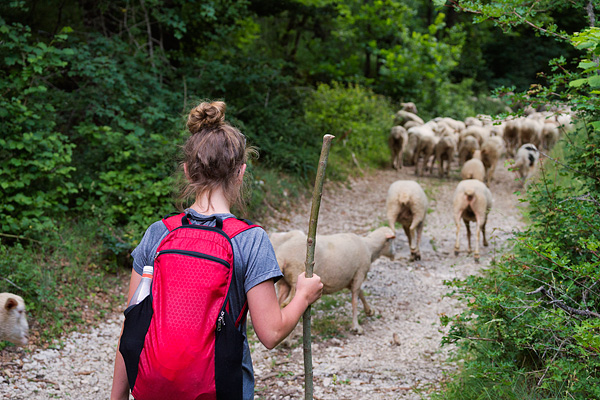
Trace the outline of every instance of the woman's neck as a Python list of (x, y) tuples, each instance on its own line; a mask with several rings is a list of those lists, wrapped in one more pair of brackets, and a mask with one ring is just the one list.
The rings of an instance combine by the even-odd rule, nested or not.
[(217, 189), (213, 191), (209, 201), (208, 193), (206, 193), (196, 198), (195, 203), (189, 208), (191, 208), (201, 214), (206, 215), (225, 213), (230, 213), (230, 205), (221, 189)]

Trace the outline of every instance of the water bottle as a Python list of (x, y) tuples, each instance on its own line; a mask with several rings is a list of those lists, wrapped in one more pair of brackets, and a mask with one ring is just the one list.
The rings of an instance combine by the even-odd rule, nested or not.
[(153, 275), (153, 266), (144, 266), (143, 271), (142, 278), (128, 305), (128, 307), (135, 305), (139, 303), (150, 294)]

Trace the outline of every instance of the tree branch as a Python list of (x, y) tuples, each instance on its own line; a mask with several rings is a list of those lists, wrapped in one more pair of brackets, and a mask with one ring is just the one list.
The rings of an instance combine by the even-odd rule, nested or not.
[(555, 305), (571, 314), (573, 314), (588, 317), (600, 318), (600, 314), (592, 311), (586, 310), (580, 310), (569, 306), (560, 300), (556, 299), (551, 292), (547, 291), (544, 286), (540, 286), (539, 288), (534, 291), (525, 294), (530, 295), (540, 293), (551, 299), (550, 305), (551, 304)]
[(554, 162), (570, 170), (579, 174), (581, 174), (590, 178), (594, 180), (600, 181), (600, 178), (596, 176), (593, 176), (584, 172), (575, 169), (551, 157), (547, 154), (540, 150), (538, 150), (540, 154)]
[(23, 292), (27, 292), (24, 289), (17, 285), (15, 283), (8, 279), (4, 277), (1, 278), (3, 279), (9, 283)]
[(592, 197), (590, 193), (588, 193), (582, 196), (567, 198), (559, 202), (560, 203), (561, 203), (572, 200), (577, 200), (591, 202), (600, 207), (600, 201), (599, 203), (596, 199)]
[(548, 31), (548, 30), (536, 25), (519, 14), (515, 11), (512, 11), (512, 15), (513, 14), (518, 17), (521, 21), (532, 27), (549, 35), (551, 35), (562, 39), (567, 41), (570, 39), (566, 36), (564, 36), (554, 32)]

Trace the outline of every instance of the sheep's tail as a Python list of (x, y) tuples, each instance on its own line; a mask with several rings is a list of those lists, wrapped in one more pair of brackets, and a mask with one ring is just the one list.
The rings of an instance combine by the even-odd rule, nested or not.
[(407, 204), (410, 200), (410, 197), (408, 193), (404, 192), (402, 192), (399, 197), (399, 203), (405, 205), (403, 204)]
[(473, 199), (475, 195), (475, 189), (473, 188), (466, 188), (464, 192), (465, 195), (468, 201), (471, 202)]

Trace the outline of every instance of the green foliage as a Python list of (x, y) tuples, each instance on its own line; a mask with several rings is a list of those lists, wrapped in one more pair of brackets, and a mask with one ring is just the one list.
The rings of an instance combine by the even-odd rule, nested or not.
[[(336, 135), (328, 168), (329, 178), (341, 179), (357, 169), (388, 166), (390, 157), (386, 139), (400, 101), (415, 101), (423, 117), (449, 116), (460, 118), (494, 110), (498, 105), (488, 101), (485, 87), (490, 78), (457, 73), (465, 65), (468, 35), (484, 38), (482, 45), (496, 40), (487, 27), (467, 29), (464, 23), (455, 23), (454, 14), (439, 12), (427, 0), (397, 1), (266, 0), (227, 2), (212, 0), (194, 3), (184, 0), (100, 1), (92, 8), (88, 2), (36, 1), (0, 2), (0, 116), (3, 132), (0, 142), (0, 225), (3, 250), (12, 256), (3, 268), (20, 265), (9, 277), (34, 305), (33, 311), (47, 323), (51, 310), (36, 306), (42, 297), (74, 284), (54, 267), (46, 275), (32, 264), (61, 264), (51, 258), (59, 251), (49, 250), (51, 259), (39, 259), (38, 252), (62, 247), (54, 242), (59, 236), (78, 234), (66, 228), (85, 219), (96, 228), (85, 236), (99, 246), (90, 260), (112, 274), (120, 264), (129, 264), (128, 255), (150, 223), (174, 209), (172, 192), (178, 181), (178, 147), (186, 140), (185, 116), (199, 100), (224, 99), (228, 105), (227, 116), (260, 151), (260, 159), (252, 161), (249, 218), (259, 218), (273, 208), (288, 207), (314, 176), (324, 133)], [(69, 261), (77, 256), (80, 247), (72, 246), (60, 256)], [(595, 83), (593, 75), (575, 84), (574, 91)], [(87, 287), (87, 274), (77, 282)], [(568, 85), (566, 72), (561, 86)]]
[(17, 294), (24, 298), (30, 319), (32, 342), (47, 341), (73, 329), (79, 324), (88, 324), (112, 311), (115, 304), (121, 304), (123, 299), (114, 297), (118, 283), (114, 276), (106, 276), (103, 266), (95, 263), (102, 258), (104, 247), (97, 237), (97, 227), (94, 222), (86, 222), (73, 222), (68, 225), (62, 224), (55, 227), (62, 234), (58, 235), (47, 235), (43, 241), (10, 242), (0, 239), (0, 292), (9, 292)]
[[(453, 317), (444, 316), (441, 321), (451, 328), (444, 342), (458, 344), (460, 357), (465, 360), (462, 372), (446, 388), (444, 399), (515, 398), (544, 398), (587, 399), (600, 397), (600, 346), (600, 292), (596, 286), (600, 278), (598, 267), (600, 263), (600, 236), (597, 228), (600, 222), (600, 140), (598, 98), (590, 80), (599, 70), (598, 65), (586, 61), (595, 58), (596, 46), (600, 41), (595, 29), (591, 28), (574, 36), (573, 45), (589, 49), (588, 56), (579, 63), (583, 78), (567, 72), (560, 67), (565, 60), (554, 61), (555, 75), (551, 76), (547, 87), (535, 87), (528, 92), (534, 102), (548, 102), (551, 98), (565, 103), (574, 110), (582, 123), (574, 131), (565, 133), (561, 160), (545, 160), (540, 181), (529, 188), (525, 199), (529, 204), (526, 215), (530, 223), (525, 231), (516, 235), (513, 250), (479, 276), (473, 276), (463, 281), (450, 282), (457, 296), (464, 301), (467, 310)], [(550, 170), (546, 166), (550, 161), (554, 164)]]
[(17, 23), (8, 24), (0, 17), (0, 90), (3, 94), (0, 98), (0, 119), (3, 129), (0, 145), (0, 215), (2, 222), (0, 230), (4, 232), (29, 232), (33, 235), (54, 228), (54, 219), (66, 212), (69, 196), (77, 192), (75, 186), (70, 180), (74, 168), (71, 164), (74, 145), (68, 139), (57, 127), (56, 110), (53, 104), (47, 101), (49, 85), (44, 79), (45, 74), (59, 74), (66, 63), (65, 59), (71, 54), (70, 49), (57, 48), (65, 39), (65, 34), (59, 34), (51, 44), (28, 42), (31, 35), (29, 27)]
[(336, 136), (331, 151), (331, 160), (328, 164), (328, 174), (343, 174), (345, 169), (350, 168), (353, 157), (371, 167), (388, 166), (390, 157), (387, 140), (393, 121), (394, 110), (387, 99), (357, 85), (351, 85), (347, 87), (335, 83), (331, 85), (321, 84), (305, 104), (307, 124), (315, 131)]

